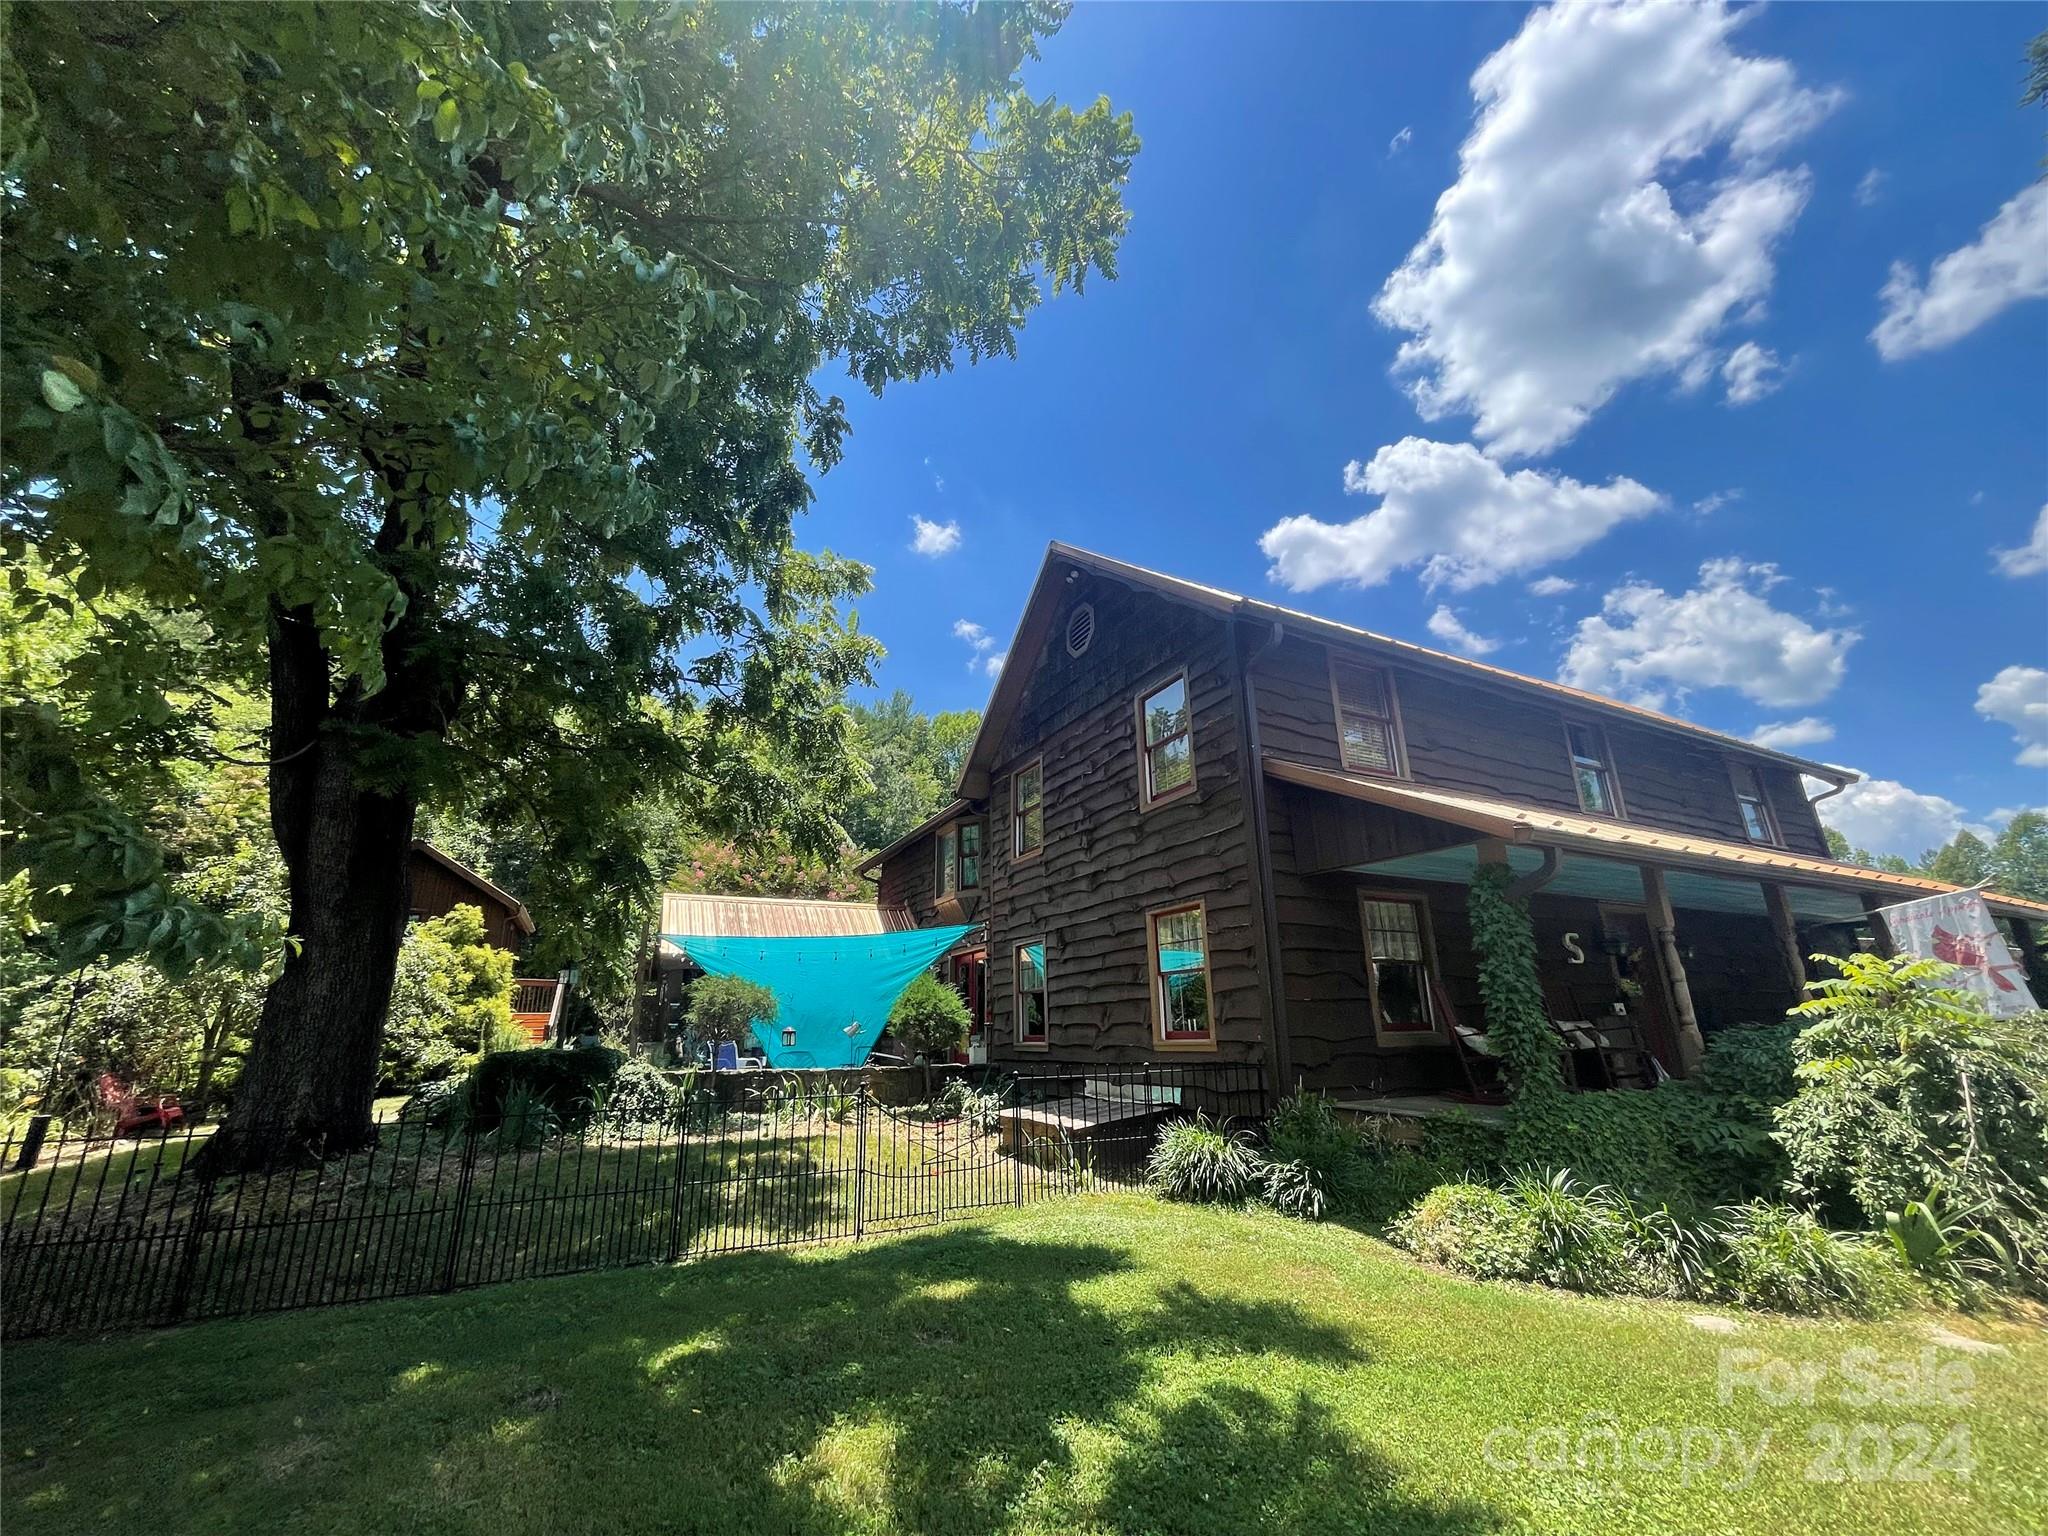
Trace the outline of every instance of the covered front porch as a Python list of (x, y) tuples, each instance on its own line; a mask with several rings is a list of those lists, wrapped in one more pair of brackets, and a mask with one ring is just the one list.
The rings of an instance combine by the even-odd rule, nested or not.
[[(1814, 859), (1773, 847), (1749, 847), (1269, 760), (1299, 894), (1293, 900), (1296, 935), (1321, 934), (1318, 949), (1292, 945), (1285, 1029), (1289, 1076), (1370, 1113), (1437, 1112), (1500, 1101), (1504, 1086), (1489, 1053), (1468, 904), (1473, 876), (1486, 863), (1505, 867), (1530, 916), (1537, 973), (1567, 1082), (1582, 1088), (1633, 1088), (1692, 1073), (1713, 1033), (1742, 1024), (1773, 1022), (1804, 997), (1811, 953), (1847, 954), (1887, 942), (1874, 908), (1947, 889), (1938, 883)], [(1992, 899), (2038, 979), (2032, 904)], [(1358, 982), (1344, 972), (1337, 919), (1354, 907)]]

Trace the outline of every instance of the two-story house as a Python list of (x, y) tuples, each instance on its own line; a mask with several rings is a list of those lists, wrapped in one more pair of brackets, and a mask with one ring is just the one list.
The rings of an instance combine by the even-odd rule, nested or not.
[[(908, 909), (919, 924), (979, 922), (982, 930), (940, 967), (969, 997), (993, 1060), (1263, 1060), (1277, 1083), (1380, 1092), (1424, 1091), (1460, 1081), (1454, 1033), (1484, 1027), (1466, 891), (1481, 862), (1506, 862), (1529, 903), (1546, 1001), (1557, 1020), (1606, 1019), (1625, 1008), (1665, 1071), (1682, 1076), (1712, 1029), (1778, 1017), (1799, 997), (1808, 953), (1882, 942), (1869, 910), (1950, 887), (1831, 861), (1815, 805), (1855, 775), (1623, 703), (1054, 544), (1033, 590), (951, 806), (868, 861), (881, 907)], [(2048, 905), (1991, 894), (2035, 978), (2044, 976), (2036, 943)]]

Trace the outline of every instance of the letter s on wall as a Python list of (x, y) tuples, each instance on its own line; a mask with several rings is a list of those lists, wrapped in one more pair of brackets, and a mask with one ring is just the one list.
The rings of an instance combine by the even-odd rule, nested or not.
[(1582, 965), (1586, 963), (1585, 953), (1579, 942), (1579, 936), (1576, 931), (1563, 934), (1563, 944), (1571, 965)]

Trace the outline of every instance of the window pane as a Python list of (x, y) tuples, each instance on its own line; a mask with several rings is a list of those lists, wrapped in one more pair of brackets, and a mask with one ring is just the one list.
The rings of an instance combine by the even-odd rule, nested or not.
[(1336, 671), (1340, 708), (1384, 718), (1389, 715), (1383, 675), (1376, 670), (1341, 666)]
[(1185, 678), (1176, 679), (1148, 697), (1142, 707), (1145, 726), (1145, 739), (1148, 746), (1154, 745), (1170, 737), (1184, 733), (1188, 730)]
[(1042, 803), (1042, 765), (1035, 765), (1017, 775), (1015, 783), (1016, 804), (1013, 811), (1013, 824), (1015, 831), (1015, 851), (1021, 854), (1036, 850), (1042, 844), (1043, 830)]
[(937, 871), (936, 888), (941, 897), (951, 894), (955, 888), (955, 858), (957, 843), (955, 832), (950, 829), (941, 834), (937, 844)]
[(1419, 914), (1411, 903), (1391, 901), (1367, 901), (1366, 920), (1373, 958), (1422, 962), (1423, 953)]
[(1428, 1003), (1427, 969), (1420, 961), (1374, 961), (1376, 989), (1382, 1029), (1395, 1030), (1429, 1030), (1432, 1026)]
[(1346, 712), (1342, 718), (1342, 747), (1344, 763), (1347, 767), (1361, 770), (1392, 773), (1396, 770), (1390, 724), (1383, 720), (1376, 720)]
[(1597, 814), (1613, 814), (1612, 797), (1604, 771), (1598, 767), (1579, 764), (1574, 769), (1581, 806), (1587, 812)]
[(1594, 764), (1604, 763), (1596, 734), (1589, 727), (1567, 724), (1567, 733), (1570, 752), (1576, 760)]
[(1026, 1041), (1044, 1040), (1047, 1034), (1045, 996), (1044, 950), (1042, 944), (1019, 946), (1016, 952), (1018, 1039)]
[(1202, 929), (1202, 915), (1198, 909), (1162, 915), (1155, 922), (1159, 967), (1162, 973), (1198, 969), (1204, 962), (1204, 937)]
[(1017, 952), (1019, 990), (1028, 992), (1042, 991), (1045, 985), (1044, 966), (1044, 952), (1042, 944), (1029, 944), (1019, 948)]
[(1163, 995), (1165, 1011), (1164, 1032), (1168, 1036), (1207, 1035), (1209, 1026), (1209, 1002), (1206, 975), (1199, 970), (1176, 972), (1163, 978)]
[(976, 824), (963, 826), (959, 830), (959, 845), (958, 879), (960, 887), (964, 889), (976, 888), (979, 884), (979, 862), (982, 838), (982, 828)]
[(1191, 737), (1181, 735), (1148, 749), (1148, 768), (1152, 796), (1159, 797), (1185, 786), (1192, 780)]
[(1774, 842), (1767, 818), (1761, 805), (1752, 799), (1744, 798), (1739, 801), (1746, 834), (1752, 842)]

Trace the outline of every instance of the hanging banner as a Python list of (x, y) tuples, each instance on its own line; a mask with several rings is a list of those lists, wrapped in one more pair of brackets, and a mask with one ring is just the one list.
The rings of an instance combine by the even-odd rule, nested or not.
[(1993, 1015), (2006, 1016), (2032, 1012), (2036, 1006), (2022, 967), (2008, 947), (1980, 893), (1968, 889), (1878, 909), (1896, 951), (1941, 960), (1959, 969), (1941, 984), (1979, 996)]

